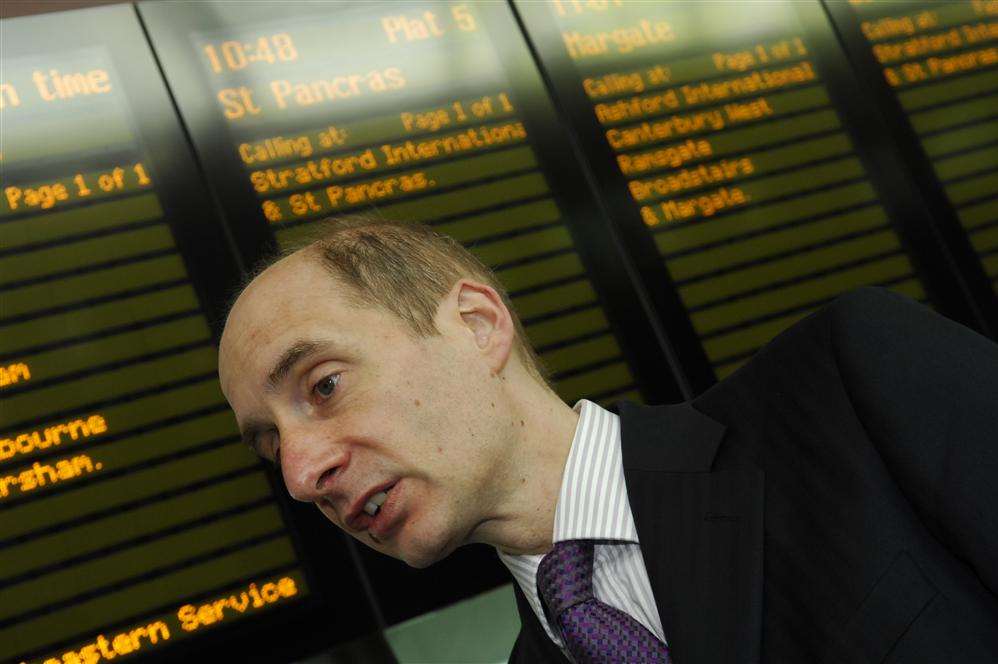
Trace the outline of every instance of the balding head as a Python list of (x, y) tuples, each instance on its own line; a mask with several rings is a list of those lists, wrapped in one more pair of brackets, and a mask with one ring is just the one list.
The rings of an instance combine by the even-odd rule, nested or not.
[(493, 288), (509, 312), (515, 331), (514, 351), (529, 373), (542, 385), (549, 386), (547, 371), (531, 346), (507, 293), (492, 271), (459, 243), (420, 224), (390, 221), (362, 216), (350, 216), (331, 219), (319, 223), (315, 232), (301, 244), (291, 247), (256, 270), (250, 284), (261, 273), (293, 256), (317, 261), (337, 283), (344, 297), (358, 306), (379, 306), (402, 320), (417, 336), (430, 336), (438, 333), (433, 322), (439, 303), (459, 279), (467, 278)]

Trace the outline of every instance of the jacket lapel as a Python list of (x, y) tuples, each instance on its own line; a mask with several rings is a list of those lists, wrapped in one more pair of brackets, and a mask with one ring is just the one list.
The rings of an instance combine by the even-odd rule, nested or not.
[(631, 404), (620, 404), (622, 454), (627, 491), (652, 589), (672, 656), (677, 664), (759, 662), (761, 643), (763, 562), (763, 472), (755, 467), (714, 468), (714, 460), (726, 427), (686, 404), (645, 408)]

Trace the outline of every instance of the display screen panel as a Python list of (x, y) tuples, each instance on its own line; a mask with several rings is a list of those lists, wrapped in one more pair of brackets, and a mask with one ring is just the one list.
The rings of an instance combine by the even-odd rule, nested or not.
[(552, 0), (544, 3), (516, 2), (528, 34), (582, 142), (607, 199), (636, 246), (653, 242), (656, 258), (664, 263), (665, 274), (648, 278), (671, 283), (715, 378), (724, 378), (781, 331), (839, 293), (864, 285), (882, 285), (924, 301), (926, 292), (845, 125), (817, 51), (830, 43), (830, 27), (801, 19), (801, 3), (685, 2), (649, 3), (624, 0)]
[(952, 2), (849, 2), (851, 20), (859, 23), (860, 30), (918, 138), (995, 292), (998, 293), (998, 3), (976, 0)]
[[(506, 288), (559, 394), (570, 404), (583, 397), (607, 403), (622, 399), (676, 400), (681, 397), (662, 350), (632, 284), (617, 243), (593, 202), (508, 5), (464, 2), (269, 4), (223, 2), (192, 5), (146, 2), (138, 6), (165, 75), (232, 232), (249, 264), (276, 248), (292, 247), (316, 231), (317, 221), (333, 215), (366, 213), (389, 219), (424, 222), (460, 241), (492, 268)], [(509, 580), (507, 573), (487, 546), (457, 551), (447, 560), (421, 572), (367, 551), (362, 552), (389, 625)], [(634, 339), (623, 345), (619, 330), (628, 330)]]
[[(132, 7), (121, 7), (3, 21), (0, 235), (0, 551), (0, 661), (95, 662), (116, 657), (177, 656), (179, 646), (203, 651), (205, 636), (307, 601), (313, 590), (271, 485), (256, 457), (242, 444), (216, 379), (216, 354), (210, 322), (218, 319), (210, 299), (238, 276), (222, 234), (212, 235), (205, 197), (179, 127)], [(199, 269), (197, 253), (186, 251), (192, 237), (210, 245), (211, 269)]]
[[(241, 20), (239, 5), (208, 3), (220, 29), (196, 30), (183, 36), (198, 70), (180, 69), (180, 59), (160, 38), (171, 29), (169, 4), (146, 3), (142, 7), (169, 80), (213, 179), (242, 178), (239, 188), (223, 183), (218, 189), (252, 195), (252, 217), (231, 216), (235, 234), (249, 234), (254, 223), (267, 226), (282, 249), (314, 233), (314, 221), (335, 215), (371, 212), (384, 218), (424, 222), (466, 244), (495, 271), (508, 290), (531, 338), (561, 395), (570, 403), (584, 396), (602, 401), (639, 397), (638, 388), (578, 250), (562, 193), (552, 188), (525, 116), (545, 101), (538, 77), (513, 79), (491, 38), (497, 27), (516, 29), (504, 6), (457, 3), (327, 3), (302, 14), (285, 10), (258, 23)], [(211, 159), (209, 152), (224, 151), (229, 161)], [(222, 138), (200, 128), (223, 127)], [(218, 172), (224, 163), (236, 166), (229, 172)]]

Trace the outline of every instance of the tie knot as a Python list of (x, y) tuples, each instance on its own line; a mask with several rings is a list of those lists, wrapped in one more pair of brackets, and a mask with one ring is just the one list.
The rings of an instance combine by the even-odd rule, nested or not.
[(592, 577), (594, 562), (594, 542), (587, 540), (566, 540), (556, 544), (552, 550), (544, 556), (538, 569), (537, 576), (538, 591), (551, 614), (557, 618), (564, 610), (593, 597)]

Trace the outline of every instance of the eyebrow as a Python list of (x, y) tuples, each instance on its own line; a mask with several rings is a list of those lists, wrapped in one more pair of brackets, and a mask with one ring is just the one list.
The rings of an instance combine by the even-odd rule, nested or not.
[(297, 363), (315, 354), (320, 349), (320, 344), (313, 341), (303, 340), (298, 340), (287, 349), (276, 363), (273, 369), (268, 376), (267, 381), (270, 390), (275, 391)]
[[(276, 391), (280, 384), (298, 363), (317, 353), (323, 347), (320, 343), (308, 340), (297, 340), (282, 354), (267, 378), (267, 386), (269, 390)], [(256, 438), (258, 434), (273, 427), (268, 423), (251, 420), (241, 427), (241, 439), (243, 443), (259, 455), (260, 453), (256, 445)]]

